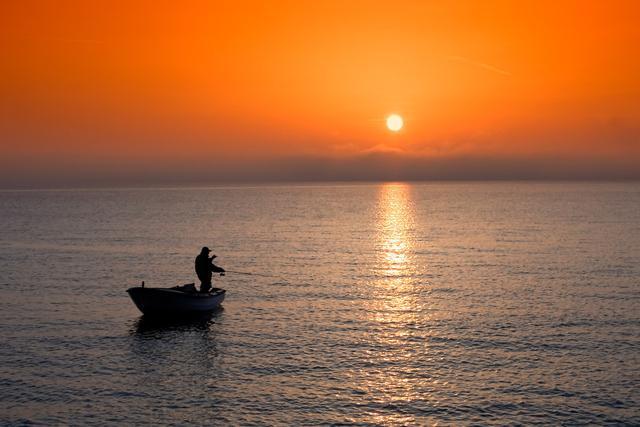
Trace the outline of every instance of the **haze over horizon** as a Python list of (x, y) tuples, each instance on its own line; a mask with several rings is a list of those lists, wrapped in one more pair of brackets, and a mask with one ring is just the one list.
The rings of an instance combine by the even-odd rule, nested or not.
[[(565, 1), (524, 4), (499, 1), (440, 3), (412, 2), (321, 2), (317, 4), (290, 2), (189, 2), (179, 7), (146, 2), (131, 3), (27, 1), (0, 5), (0, 39), (4, 58), (0, 65), (0, 188), (173, 184), (248, 181), (290, 181), (476, 179), (640, 179), (640, 26), (640, 5), (633, 1), (593, 2)], [(394, 112), (404, 118), (404, 127), (394, 134), (385, 125), (385, 118)]]

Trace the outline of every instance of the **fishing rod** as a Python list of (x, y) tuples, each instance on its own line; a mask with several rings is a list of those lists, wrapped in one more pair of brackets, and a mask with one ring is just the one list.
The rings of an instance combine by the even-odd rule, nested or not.
[(287, 281), (284, 277), (280, 276), (271, 275), (267, 275), (259, 273), (241, 271), (233, 270), (226, 270), (227, 273), (241, 274), (243, 275), (258, 276), (268, 278), (280, 279), (281, 280)]

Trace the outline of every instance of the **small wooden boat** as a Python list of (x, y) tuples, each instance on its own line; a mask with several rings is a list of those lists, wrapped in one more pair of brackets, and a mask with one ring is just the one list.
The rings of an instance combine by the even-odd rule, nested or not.
[(146, 315), (177, 315), (194, 314), (210, 312), (218, 308), (225, 298), (225, 289), (213, 288), (209, 293), (200, 293), (195, 290), (195, 285), (178, 286), (173, 288), (150, 288), (142, 286), (129, 288), (127, 291), (134, 303), (141, 312)]

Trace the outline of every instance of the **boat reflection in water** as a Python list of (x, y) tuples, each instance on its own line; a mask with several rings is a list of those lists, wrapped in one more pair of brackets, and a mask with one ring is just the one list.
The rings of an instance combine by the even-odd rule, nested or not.
[(134, 323), (131, 330), (132, 333), (138, 335), (151, 335), (159, 333), (170, 332), (200, 331), (208, 330), (218, 317), (219, 318), (225, 309), (221, 306), (213, 312), (198, 313), (189, 315), (173, 316), (166, 316), (164, 317), (141, 315)]
[[(211, 385), (217, 383), (222, 372), (217, 336), (221, 325), (224, 311), (221, 306), (218, 310), (193, 316), (167, 317), (151, 317), (143, 315), (133, 322), (130, 329), (129, 350), (127, 354), (127, 368), (136, 370), (136, 374), (131, 381), (135, 390), (146, 388), (158, 391), (162, 397), (162, 391), (180, 384), (190, 384), (182, 387), (181, 392), (188, 400), (200, 398), (204, 390), (210, 390)], [(196, 420), (202, 417), (202, 413), (196, 413), (198, 405), (183, 408), (183, 416)]]

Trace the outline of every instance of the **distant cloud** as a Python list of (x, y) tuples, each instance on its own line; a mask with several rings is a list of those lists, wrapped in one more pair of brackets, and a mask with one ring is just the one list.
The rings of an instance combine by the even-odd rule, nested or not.
[(448, 59), (449, 61), (465, 63), (497, 73), (503, 75), (508, 76), (513, 75), (507, 71), (486, 63), (476, 61), (460, 56), (449, 56)]
[(383, 144), (379, 144), (372, 147), (366, 149), (361, 152), (362, 154), (379, 153), (394, 153), (401, 154), (407, 152), (401, 148), (397, 147), (394, 147)]

